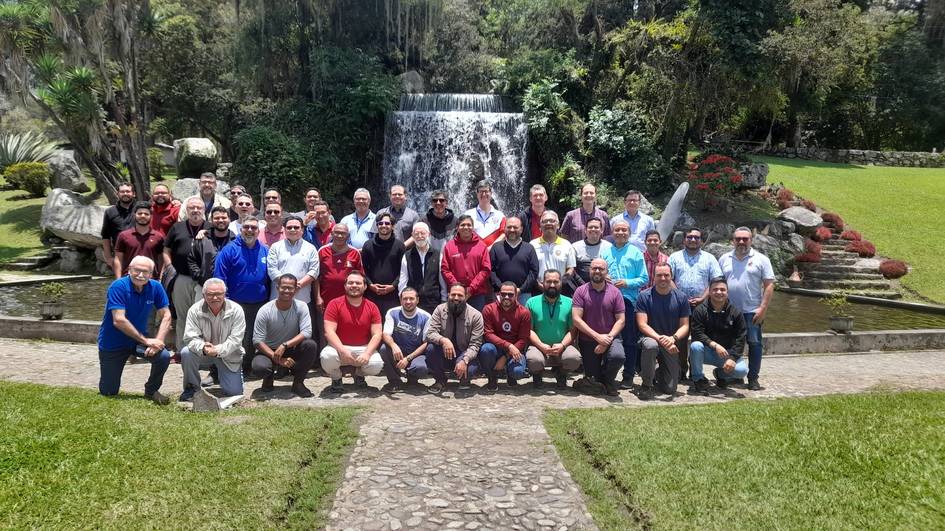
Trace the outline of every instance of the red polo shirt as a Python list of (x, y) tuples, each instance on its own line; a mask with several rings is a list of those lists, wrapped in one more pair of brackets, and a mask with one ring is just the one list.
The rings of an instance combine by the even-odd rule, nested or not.
[(354, 306), (349, 303), (345, 295), (332, 300), (327, 304), (324, 317), (325, 322), (332, 322), (337, 324), (336, 333), (344, 346), (362, 346), (367, 345), (371, 338), (370, 328), (372, 324), (381, 324), (381, 317), (378, 307), (372, 302), (363, 298), (360, 306)]
[(318, 253), (320, 265), (319, 282), (319, 290), (322, 298), (326, 305), (332, 300), (345, 294), (344, 285), (347, 274), (354, 270), (364, 273), (360, 252), (356, 249), (349, 247), (347, 251), (340, 253), (334, 253), (330, 244), (321, 248)]
[(129, 265), (132, 259), (137, 256), (145, 256), (153, 260), (156, 265), (153, 275), (155, 279), (159, 278), (161, 258), (164, 248), (164, 242), (165, 236), (163, 232), (154, 230), (149, 227), (149, 231), (143, 234), (139, 233), (133, 228), (120, 232), (116, 240), (114, 251), (122, 254), (122, 275), (127, 274)]

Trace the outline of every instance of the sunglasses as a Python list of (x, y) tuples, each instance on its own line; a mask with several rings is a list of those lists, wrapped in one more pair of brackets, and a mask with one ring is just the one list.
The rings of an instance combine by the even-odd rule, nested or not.
[(750, 241), (750, 238), (746, 237), (735, 237), (734, 240), (736, 242), (746, 242)]
[(242, 228), (243, 230), (254, 231), (258, 231), (259, 227), (255, 225), (243, 225)]
[(434, 203), (446, 203), (446, 199), (444, 198), (436, 198), (431, 200)]
[(689, 235), (685, 237), (687, 241), (688, 240), (692, 240), (694, 241), (701, 240), (701, 236), (699, 236)]
[(266, 210), (265, 213), (268, 214), (281, 214), (281, 211), (279, 210)]
[(252, 203), (237, 203), (237, 206), (244, 207), (248, 207), (252, 206)]
[(513, 293), (500, 293), (500, 297), (506, 299), (511, 299), (515, 297), (515, 294)]
[(388, 221), (380, 221), (376, 223), (376, 225), (381, 226), (389, 226), (392, 224)]

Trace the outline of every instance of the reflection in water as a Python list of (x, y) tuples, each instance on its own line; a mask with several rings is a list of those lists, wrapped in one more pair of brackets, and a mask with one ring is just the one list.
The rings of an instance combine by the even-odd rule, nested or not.
[[(105, 302), (105, 294), (113, 279), (97, 279), (77, 282), (64, 282), (66, 290), (63, 300), (64, 308), (64, 318), (69, 319), (88, 320), (97, 321), (102, 319)], [(16, 316), (32, 316), (39, 317), (39, 306), (43, 298), (39, 291), (42, 284), (0, 288), (0, 314)]]

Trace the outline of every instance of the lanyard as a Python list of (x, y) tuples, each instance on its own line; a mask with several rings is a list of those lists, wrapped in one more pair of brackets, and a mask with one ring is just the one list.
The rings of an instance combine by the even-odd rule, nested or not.
[(356, 224), (356, 231), (360, 231), (361, 226), (365, 223), (366, 223), (369, 218), (371, 213), (366, 214), (364, 218), (360, 220), (359, 220), (357, 215), (355, 211), (354, 216), (354, 220)]
[(488, 215), (484, 218), (483, 219), (483, 214), (480, 208), (477, 205), (476, 209), (478, 218), (479, 218), (480, 222), (484, 224), (488, 222), (488, 221), (491, 217), (493, 215), (494, 211), (490, 211)]

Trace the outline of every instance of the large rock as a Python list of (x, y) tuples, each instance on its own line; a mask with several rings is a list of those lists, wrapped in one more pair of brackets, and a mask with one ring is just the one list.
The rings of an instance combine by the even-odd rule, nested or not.
[(711, 254), (716, 257), (716, 259), (720, 258), (724, 254), (733, 250), (734, 246), (729, 243), (724, 243), (712, 242), (714, 243), (709, 243), (703, 246), (703, 250)]
[(41, 228), (48, 231), (80, 248), (94, 248), (101, 245), (101, 233), (104, 213), (107, 207), (93, 204), (87, 205), (82, 203), (81, 197), (72, 191), (56, 188), (51, 191), (42, 209), (40, 221)]
[(782, 244), (782, 248), (793, 254), (799, 254), (804, 251), (806, 239), (798, 234), (792, 232)]
[(680, 213), (673, 227), (674, 230), (680, 230), (684, 231), (689, 228), (697, 226), (697, 223), (694, 217), (686, 211), (684, 210), (680, 212)]
[(217, 148), (209, 138), (182, 138), (174, 141), (174, 150), (178, 176), (184, 178), (197, 178), (201, 173), (215, 170), (217, 165)]
[(793, 223), (795, 226), (795, 231), (800, 234), (805, 236), (813, 234), (816, 229), (824, 222), (821, 216), (801, 206), (795, 206), (784, 210), (777, 215), (779, 219)]
[[(184, 178), (176, 181), (172, 191), (173, 197), (182, 201), (188, 197), (199, 194), (199, 179), (191, 178)], [(216, 182), (216, 191), (218, 196), (226, 197), (230, 187), (229, 184), (218, 179)]]
[(773, 237), (757, 233), (752, 236), (752, 247), (757, 250), (769, 256), (781, 250), (781, 242)]
[(718, 223), (705, 228), (705, 242), (730, 242), (732, 238), (736, 225), (729, 223)]
[(768, 164), (764, 163), (752, 163), (742, 165), (740, 170), (744, 180), (740, 183), (740, 188), (747, 189), (759, 189), (766, 186), (766, 178), (769, 172)]
[(643, 213), (652, 216), (656, 210), (654, 206), (648, 200), (643, 194), (640, 194), (640, 204), (638, 210)]
[(90, 190), (85, 177), (75, 159), (72, 151), (66, 150), (58, 150), (51, 158), (46, 161), (50, 170), (50, 187), (54, 189), (59, 188), (77, 192), (89, 192)]
[(423, 78), (415, 69), (404, 73), (398, 76), (402, 89), (404, 93), (425, 93), (425, 83)]

